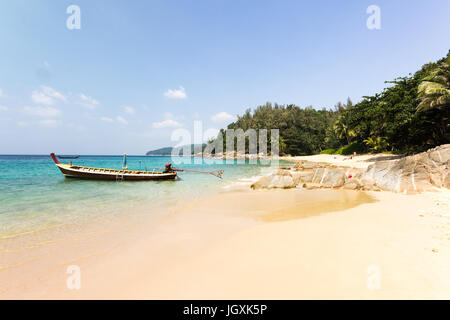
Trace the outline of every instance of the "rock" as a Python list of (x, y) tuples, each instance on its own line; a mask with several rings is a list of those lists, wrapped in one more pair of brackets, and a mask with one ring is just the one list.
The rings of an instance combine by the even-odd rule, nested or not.
[(448, 170), (445, 178), (443, 182), (443, 187), (448, 188), (446, 189), (450, 189), (450, 174), (448, 174)]
[(269, 185), (271, 180), (271, 176), (263, 176), (253, 183), (251, 186), (252, 189), (257, 189), (268, 188)]
[(264, 176), (250, 186), (252, 189), (273, 188), (292, 188), (296, 186), (296, 184), (289, 170), (283, 170), (281, 169), (276, 172), (268, 176)]
[(294, 167), (294, 170), (298, 171), (299, 170), (303, 170), (303, 163), (306, 161), (300, 160), (302, 161), (298, 161)]
[(323, 176), (324, 176), (325, 172), (325, 169), (320, 167), (314, 169), (313, 174), (314, 172), (311, 182), (316, 184), (320, 184)]
[(397, 187), (398, 182), (398, 178), (396, 174), (393, 174), (393, 172), (389, 173), (394, 162), (388, 161), (383, 161), (372, 165), (368, 167), (366, 172), (362, 174), (361, 182), (365, 189), (377, 189), (376, 187), (380, 188), (384, 190), (394, 191)]
[(295, 183), (298, 184), (304, 183), (311, 182), (313, 177), (314, 173), (313, 171), (304, 171), (300, 172), (296, 171), (293, 171), (291, 174), (293, 178)]
[(339, 167), (326, 163), (318, 163), (307, 161), (301, 161), (296, 164), (293, 169), (281, 168), (270, 175), (261, 178), (252, 185), (253, 189), (266, 188), (292, 188), (297, 186), (301, 188), (311, 189), (318, 188), (337, 188), (342, 187), (346, 189), (359, 190), (387, 191), (407, 193), (415, 193), (427, 191), (437, 188), (450, 188), (450, 143), (435, 148), (422, 153), (395, 160), (380, 161), (369, 166), (366, 170), (346, 167)]
[(345, 182), (343, 186), (344, 189), (355, 190), (361, 190), (363, 185), (360, 178), (357, 177), (359, 176), (352, 174), (346, 174), (346, 177)]
[(320, 168), (324, 168), (332, 166), (331, 164), (322, 162), (314, 162), (302, 160), (303, 161), (299, 161), (294, 167), (295, 169), (300, 170), (304, 170)]
[(343, 188), (346, 189), (353, 190), (357, 190), (361, 189), (362, 186), (360, 181), (357, 179), (353, 178), (351, 179), (350, 179), (344, 184)]
[(316, 184), (304, 184), (303, 187), (304, 189), (311, 190), (320, 188), (320, 186)]
[(292, 178), (292, 175), (290, 171), (288, 171), (290, 170), (282, 167), (280, 168), (276, 171), (275, 175), (284, 176), (291, 176)]
[(435, 148), (427, 151), (428, 156), (430, 159), (438, 164), (448, 164), (450, 160), (450, 144), (445, 144), (447, 145), (442, 145)]
[(450, 188), (450, 182), (448, 177), (450, 157), (450, 144), (446, 144), (435, 148), (422, 153), (410, 156), (397, 160), (385, 161), (381, 161), (368, 167), (367, 171), (363, 174), (362, 181), (364, 187), (371, 187), (387, 191), (409, 193), (415, 193), (429, 191), (436, 187), (439, 188)]
[(322, 179), (321, 184), (322, 187), (333, 188), (340, 187), (344, 185), (345, 181), (345, 174), (344, 170), (340, 169), (325, 169), (324, 175)]

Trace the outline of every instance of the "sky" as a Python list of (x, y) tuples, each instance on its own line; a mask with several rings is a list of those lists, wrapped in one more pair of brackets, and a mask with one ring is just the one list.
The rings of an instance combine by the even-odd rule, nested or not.
[[(130, 1), (82, 0), (61, 1), (47, 0), (16, 0), (0, 2), (0, 154), (44, 154), (52, 152), (64, 154), (143, 154), (149, 150), (177, 144), (171, 138), (174, 130), (186, 129), (193, 133), (194, 121), (201, 121), (205, 137), (224, 127), (248, 108), (254, 108), (268, 101), (281, 104), (295, 104), (301, 107), (330, 108), (349, 97), (355, 102), (384, 89), (386, 81), (415, 72), (424, 64), (444, 57), (450, 48), (450, 0), (415, 1), (343, 0), (339, 1), (261, 0)], [(369, 29), (366, 22), (374, 13), (366, 11), (371, 4), (380, 8), (379, 29)], [(77, 5), (80, 11), (79, 29), (73, 11), (66, 12), (70, 5)]]

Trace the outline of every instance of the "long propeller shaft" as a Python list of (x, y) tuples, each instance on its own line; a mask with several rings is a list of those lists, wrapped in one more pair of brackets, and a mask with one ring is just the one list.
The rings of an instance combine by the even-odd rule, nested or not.
[(210, 174), (222, 179), (223, 173), (224, 172), (223, 170), (213, 171), (202, 171), (194, 170), (182, 169), (172, 168), (172, 170), (177, 171), (183, 172), (184, 171), (188, 172), (203, 173)]

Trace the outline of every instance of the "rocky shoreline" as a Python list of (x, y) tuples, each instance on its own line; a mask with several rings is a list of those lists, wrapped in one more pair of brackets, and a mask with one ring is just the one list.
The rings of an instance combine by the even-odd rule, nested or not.
[(314, 189), (319, 188), (340, 188), (356, 190), (387, 191), (410, 194), (436, 190), (436, 188), (445, 188), (450, 189), (450, 144), (445, 144), (422, 153), (393, 160), (383, 160), (377, 161), (366, 168), (359, 168), (348, 166), (335, 165), (327, 162), (316, 162), (305, 160), (299, 160), (293, 168), (281, 168), (266, 176), (261, 177), (251, 185), (251, 189), (294, 188)]

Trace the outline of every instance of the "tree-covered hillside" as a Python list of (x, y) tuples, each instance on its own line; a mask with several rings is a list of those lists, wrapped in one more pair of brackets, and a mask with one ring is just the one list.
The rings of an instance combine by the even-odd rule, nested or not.
[(302, 155), (323, 152), (327, 153), (373, 152), (387, 151), (412, 153), (422, 151), (441, 144), (450, 143), (450, 50), (446, 57), (434, 63), (427, 64), (414, 74), (386, 82), (389, 86), (377, 95), (365, 97), (355, 105), (349, 99), (345, 104), (339, 103), (331, 109), (316, 110), (311, 107), (301, 108), (294, 105), (286, 106), (268, 103), (258, 107), (252, 111), (249, 109), (233, 123), (229, 124), (227, 129), (271, 129), (278, 128), (280, 132), (280, 149), (283, 154)]
[[(172, 150), (173, 152), (174, 147), (163, 147), (165, 148), (161, 148), (149, 151), (145, 154), (148, 156), (168, 156), (172, 155)], [(193, 154), (196, 149), (196, 146), (201, 146), (199, 145), (191, 144), (190, 148), (191, 150), (191, 154)], [(182, 153), (182, 149), (186, 146), (182, 146), (177, 148), (178, 150), (178, 154)], [(206, 146), (206, 144), (202, 144), (201, 147), (202, 151)]]

